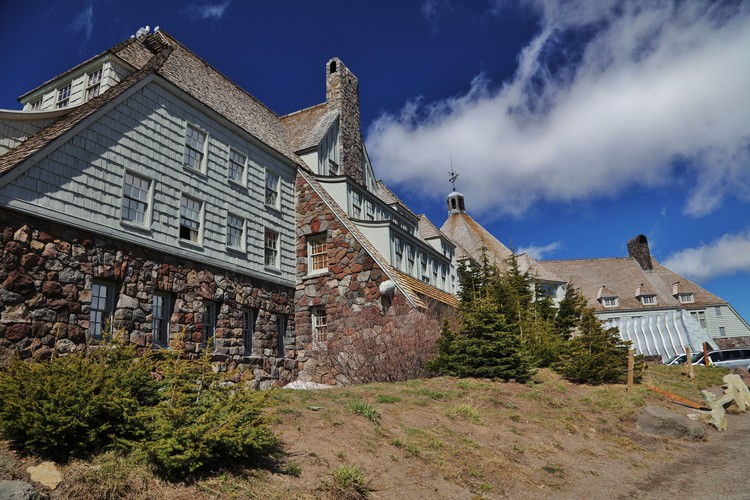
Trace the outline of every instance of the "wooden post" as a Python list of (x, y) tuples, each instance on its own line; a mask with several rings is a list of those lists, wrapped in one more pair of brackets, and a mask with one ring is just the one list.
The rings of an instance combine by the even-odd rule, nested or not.
[(628, 392), (632, 391), (634, 379), (634, 357), (635, 349), (630, 348), (628, 352), (627, 378), (627, 390)]
[(708, 343), (704, 341), (703, 345), (704, 365), (704, 366), (708, 367), (709, 366), (708, 349)]
[(686, 366), (688, 369), (688, 375), (690, 379), (694, 379), (694, 371), (692, 361), (692, 354), (691, 349), (689, 345), (685, 345), (686, 361)]

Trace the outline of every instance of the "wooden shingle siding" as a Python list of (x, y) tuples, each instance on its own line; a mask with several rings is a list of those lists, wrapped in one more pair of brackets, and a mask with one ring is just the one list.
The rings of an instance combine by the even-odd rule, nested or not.
[(52, 118), (45, 120), (0, 120), (0, 155), (13, 148), (54, 121)]
[[(60, 213), (60, 217), (86, 220), (96, 225), (110, 228), (123, 238), (132, 238), (136, 243), (152, 241), (175, 248), (176, 253), (195, 258), (202, 256), (220, 260), (257, 275), (292, 282), (294, 278), (294, 209), (293, 190), (296, 168), (273, 156), (213, 117), (182, 100), (157, 83), (151, 82), (133, 93), (2, 189), (0, 193), (5, 199), (14, 198), (13, 206), (34, 205)], [(150, 225), (140, 228), (120, 222), (124, 173), (126, 169), (153, 182)], [(183, 194), (203, 202), (202, 247), (182, 243), (179, 238), (179, 205)], [(207, 133), (207, 153), (204, 174), (183, 166), (186, 124), (196, 126)], [(226, 214), (228, 209), (247, 220), (247, 253), (226, 252)], [(248, 157), (248, 187), (243, 187), (227, 181), (227, 160), (230, 146)], [(267, 272), (263, 260), (263, 235), (266, 227), (280, 233), (280, 272)], [(281, 176), (280, 210), (264, 205), (264, 182), (266, 168)]]

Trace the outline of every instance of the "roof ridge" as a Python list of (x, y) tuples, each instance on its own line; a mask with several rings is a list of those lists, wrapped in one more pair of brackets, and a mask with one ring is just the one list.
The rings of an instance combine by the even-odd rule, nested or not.
[(289, 117), (293, 117), (295, 115), (312, 110), (316, 108), (322, 107), (327, 105), (327, 102), (323, 102), (315, 105), (309, 106), (305, 108), (288, 113), (284, 115), (280, 115), (278, 118), (282, 120)]

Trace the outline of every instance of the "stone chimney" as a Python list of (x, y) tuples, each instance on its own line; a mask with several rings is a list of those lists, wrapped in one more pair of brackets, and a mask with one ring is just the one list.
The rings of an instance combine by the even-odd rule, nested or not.
[(635, 259), (639, 264), (643, 270), (653, 270), (653, 268), (648, 241), (645, 235), (641, 234), (628, 241), (627, 245), (629, 256)]
[(361, 185), (365, 185), (364, 174), (364, 152), (361, 133), (358, 85), (358, 79), (339, 59), (334, 57), (326, 63), (326, 103), (328, 111), (335, 110), (339, 111), (339, 156), (341, 163), (340, 167), (342, 172), (349, 176)]

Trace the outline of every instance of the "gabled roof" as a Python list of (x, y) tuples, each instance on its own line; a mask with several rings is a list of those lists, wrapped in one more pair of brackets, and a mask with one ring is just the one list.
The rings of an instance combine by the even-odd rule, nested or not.
[(420, 237), (424, 240), (440, 237), (449, 238), (440, 231), (424, 214), (420, 214), (418, 228)]
[(315, 147), (319, 144), (334, 122), (338, 118), (339, 114), (337, 110), (329, 110), (326, 103), (323, 103), (280, 117), (280, 119), (287, 141), (294, 152), (298, 152)]
[[(155, 73), (299, 166), (307, 167), (290, 147), (278, 116), (258, 100), (164, 32), (160, 31), (147, 36), (142, 40), (130, 39), (89, 60), (85, 64), (108, 53), (113, 54), (138, 70), (99, 96), (73, 109), (68, 115), (53, 123), (0, 157), (0, 176), (6, 173), (83, 120), (150, 74)], [(60, 78), (83, 66), (79, 65), (55, 78)]]
[(377, 189), (375, 194), (379, 199), (389, 205), (397, 204), (407, 213), (415, 218), (419, 217), (389, 188), (381, 180), (376, 181)]
[(417, 307), (426, 308), (427, 304), (421, 299), (420, 295), (428, 297), (455, 307), (458, 303), (454, 296), (404, 274), (392, 267), (359, 229), (355, 223), (351, 221), (345, 212), (311, 173), (299, 169), (300, 176), (304, 178), (326, 204), (340, 222), (349, 230), (352, 235), (369, 254), (386, 275), (394, 282), (411, 304)]
[[(725, 304), (727, 302), (654, 261), (653, 262), (653, 271), (644, 271), (635, 259), (629, 257), (625, 258), (612, 258), (569, 260), (543, 260), (541, 264), (576, 287), (589, 299), (589, 305), (600, 311), (605, 309), (597, 299), (600, 287), (604, 284), (619, 301), (618, 307), (605, 308), (609, 311), (620, 309), (635, 310), (641, 309), (686, 308), (699, 308), (711, 305)], [(681, 282), (686, 289), (694, 293), (694, 302), (690, 304), (681, 304), (672, 294), (672, 283)], [(644, 305), (635, 295), (635, 291), (640, 283), (657, 296), (657, 305)]]

